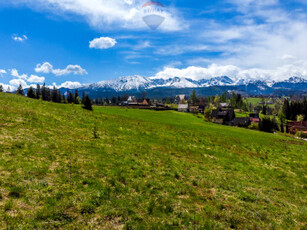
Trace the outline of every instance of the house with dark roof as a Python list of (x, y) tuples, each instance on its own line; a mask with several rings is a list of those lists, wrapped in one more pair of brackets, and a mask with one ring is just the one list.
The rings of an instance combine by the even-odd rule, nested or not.
[(300, 122), (288, 122), (286, 126), (286, 132), (294, 135), (295, 134), (298, 132), (306, 132), (307, 130), (307, 121), (304, 121)]
[(215, 109), (217, 110), (213, 110), (212, 113), (211, 117), (213, 122), (216, 123), (220, 124), (224, 124), (228, 125), (235, 117), (235, 113), (233, 109), (221, 110), (223, 109)]

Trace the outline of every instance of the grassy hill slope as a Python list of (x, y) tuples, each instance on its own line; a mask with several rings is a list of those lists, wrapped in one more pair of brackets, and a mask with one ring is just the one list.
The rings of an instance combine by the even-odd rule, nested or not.
[[(61, 228), (76, 229), (123, 229), (228, 229), (301, 229), (306, 228), (307, 210), (306, 142), (270, 134), (249, 130), (206, 123), (193, 115), (174, 112), (161, 112), (102, 107), (95, 107), (93, 112), (83, 110), (80, 106), (57, 104), (33, 100), (18, 96), (0, 93), (0, 223), (2, 228), (47, 229)], [(98, 131), (98, 138), (94, 138), (94, 129)]]

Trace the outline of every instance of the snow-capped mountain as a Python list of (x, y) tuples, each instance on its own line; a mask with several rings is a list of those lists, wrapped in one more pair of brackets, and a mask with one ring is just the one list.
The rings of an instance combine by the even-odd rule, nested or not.
[(269, 88), (281, 88), (279, 87), (288, 88), (292, 88), (293, 84), (298, 85), (303, 85), (307, 84), (307, 80), (303, 78), (299, 77), (292, 77), (285, 81), (276, 82), (272, 81), (256, 81), (244, 79), (232, 79), (226, 76), (217, 77), (209, 79), (193, 80), (189, 78), (177, 77), (170, 78), (166, 79), (149, 78), (136, 75), (135, 76), (121, 77), (114, 80), (103, 81), (96, 83), (84, 86), (83, 89), (102, 90), (100, 89), (110, 90), (118, 92), (129, 91), (133, 90), (135, 91), (139, 91), (157, 88), (200, 88), (216, 86), (250, 86), (252, 85), (260, 90), (266, 90)]
[[(189, 78), (181, 77), (164, 78), (150, 77), (144, 77), (136, 75), (134, 76), (122, 77), (112, 80), (98, 82), (98, 83), (83, 85), (77, 88), (78, 90), (85, 91), (94, 97), (102, 97), (126, 94), (137, 94), (146, 91), (153, 97), (174, 96), (178, 94), (188, 94), (191, 90), (195, 89), (200, 93), (204, 95), (215, 95), (224, 91), (233, 90), (256, 95), (271, 94), (283, 95), (301, 93), (307, 93), (307, 79), (300, 77), (292, 77), (287, 80), (277, 82), (270, 80), (265, 81), (261, 80), (241, 79), (235, 79), (225, 76), (221, 76), (209, 79), (194, 80)], [(61, 89), (66, 91), (66, 87)]]

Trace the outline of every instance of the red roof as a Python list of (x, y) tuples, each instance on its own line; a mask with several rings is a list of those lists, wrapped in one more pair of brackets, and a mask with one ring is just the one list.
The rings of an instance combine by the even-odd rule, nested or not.
[(259, 122), (262, 121), (258, 118), (251, 118), (250, 121), (253, 122)]

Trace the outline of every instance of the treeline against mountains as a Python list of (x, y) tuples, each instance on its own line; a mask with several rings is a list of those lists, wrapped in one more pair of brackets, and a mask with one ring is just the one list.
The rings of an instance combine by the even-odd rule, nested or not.
[[(65, 103), (82, 104), (84, 109), (91, 110), (92, 110), (92, 101), (88, 95), (87, 95), (83, 92), (82, 98), (80, 99), (78, 90), (75, 90), (74, 93), (68, 90), (65, 97), (65, 94), (61, 94), (61, 93), (54, 85), (53, 89), (51, 89), (44, 84), (41, 87), (38, 83), (36, 89), (35, 89), (31, 86), (27, 91), (26, 96), (30, 98), (39, 100), (40, 99), (44, 101), (48, 101), (56, 103)], [(24, 90), (20, 84), (16, 92), (17, 95), (25, 96)], [(1, 84), (0, 87), (0, 92), (3, 92), (3, 88)]]

